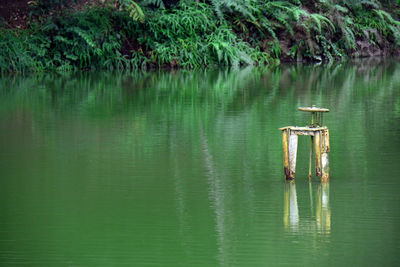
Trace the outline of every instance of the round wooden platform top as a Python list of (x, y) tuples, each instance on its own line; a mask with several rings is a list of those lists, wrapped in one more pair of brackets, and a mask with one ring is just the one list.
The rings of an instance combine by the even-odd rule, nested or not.
[(301, 107), (297, 108), (301, 111), (312, 112), (329, 112), (329, 109), (325, 108), (317, 107), (314, 105), (311, 107)]

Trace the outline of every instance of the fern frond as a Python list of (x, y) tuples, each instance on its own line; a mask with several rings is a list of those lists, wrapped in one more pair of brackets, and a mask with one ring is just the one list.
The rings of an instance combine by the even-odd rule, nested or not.
[(329, 19), (324, 16), (320, 14), (314, 13), (315, 14), (310, 14), (310, 17), (314, 22), (317, 27), (319, 33), (321, 33), (322, 29), (322, 24), (324, 24), (327, 28), (331, 28), (334, 32), (335, 29), (335, 27), (334, 25)]
[(335, 5), (331, 8), (334, 9), (340, 12), (344, 13), (348, 13), (349, 10), (345, 7), (342, 6), (338, 4)]
[(268, 10), (273, 10), (273, 8), (275, 8), (288, 11), (289, 12), (291, 12), (295, 6), (289, 2), (281, 1), (272, 1), (264, 4), (264, 7)]
[(222, 9), (222, 5), (221, 1), (217, 0), (211, 0), (211, 3), (215, 12), (220, 20), (223, 20), (224, 19)]
[(301, 16), (308, 16), (308, 12), (300, 8), (296, 8), (298, 7), (294, 8), (290, 10), (296, 22), (298, 22), (300, 20)]
[(145, 16), (143, 11), (139, 4), (132, 0), (126, 0), (123, 2), (126, 8), (129, 13), (129, 16), (135, 20), (140, 22), (143, 23)]
[(76, 27), (74, 27), (70, 29), (72, 30), (72, 31), (78, 34), (81, 38), (85, 40), (85, 41), (90, 47), (95, 48), (97, 47), (95, 42), (93, 40), (89, 34), (80, 28)]
[(387, 12), (383, 10), (379, 10), (375, 9), (372, 11), (379, 16), (378, 17), (383, 21), (386, 21), (392, 24), (395, 24), (396, 26), (400, 26), (400, 21), (397, 21), (393, 19), (391, 15)]
[(256, 11), (254, 7), (254, 4), (251, 4), (253, 0), (211, 0), (211, 4), (213, 7), (215, 12), (220, 20), (224, 20), (224, 12), (232, 13), (235, 12), (243, 17), (251, 20), (255, 20), (255, 18), (253, 14), (252, 13)]

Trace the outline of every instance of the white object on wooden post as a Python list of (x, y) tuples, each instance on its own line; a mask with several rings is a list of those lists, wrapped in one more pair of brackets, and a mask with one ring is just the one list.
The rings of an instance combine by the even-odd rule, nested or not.
[(321, 159), (322, 167), (322, 172), (321, 181), (325, 181), (329, 180), (329, 160), (328, 153), (322, 153)]
[(289, 140), (289, 179), (294, 179), (295, 177), (296, 161), (297, 153), (298, 139), (298, 135), (294, 132), (290, 131)]
[(321, 166), (322, 172), (321, 181), (325, 181), (329, 180), (329, 174), (330, 170), (329, 165), (329, 159), (328, 152), (330, 152), (329, 133), (329, 132), (327, 128), (326, 130), (322, 131), (322, 143)]

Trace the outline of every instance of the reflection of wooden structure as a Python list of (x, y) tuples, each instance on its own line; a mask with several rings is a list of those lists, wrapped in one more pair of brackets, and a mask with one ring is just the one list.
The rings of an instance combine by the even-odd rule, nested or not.
[(329, 164), (328, 153), (330, 152), (329, 133), (328, 127), (322, 126), (323, 120), (323, 113), (330, 110), (313, 106), (311, 107), (300, 107), (299, 110), (313, 113), (312, 114), (312, 118), (311, 125), (305, 127), (289, 126), (281, 128), (282, 134), (283, 154), (284, 172), (287, 180), (291, 180), (295, 178), (295, 173), (297, 152), (298, 136), (301, 135), (306, 135), (311, 136), (310, 158), (309, 173), (309, 179), (311, 179), (311, 166), (314, 138), (315, 136), (315, 143), (314, 147), (315, 153), (315, 163), (316, 175), (321, 177), (321, 180), (325, 181), (329, 179)]
[(331, 212), (329, 202), (329, 183), (324, 183), (324, 182), (319, 185), (319, 186), (317, 190), (316, 207), (316, 222), (317, 228), (320, 232), (329, 233), (330, 233), (331, 227)]
[(299, 222), (299, 214), (297, 200), (296, 187), (294, 183), (290, 182), (285, 184), (284, 201), (284, 225), (287, 229), (289, 227), (295, 230), (298, 228)]
[(310, 201), (311, 213), (311, 218), (300, 218), (297, 199), (296, 186), (293, 180), (285, 184), (284, 195), (284, 202), (283, 221), (285, 228), (286, 228), (292, 231), (301, 231), (308, 232), (315, 227), (315, 230), (319, 233), (326, 234), (330, 234), (331, 230), (331, 212), (329, 200), (329, 182), (321, 182), (316, 189), (316, 195), (315, 202), (316, 200), (315, 211), (314, 208), (314, 199), (312, 193), (313, 190), (310, 182), (309, 185)]

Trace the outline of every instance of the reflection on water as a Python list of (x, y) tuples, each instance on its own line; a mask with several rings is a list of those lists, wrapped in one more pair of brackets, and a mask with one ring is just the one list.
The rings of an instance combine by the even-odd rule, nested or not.
[(220, 265), (225, 266), (228, 264), (228, 256), (229, 250), (231, 243), (227, 238), (227, 233), (229, 228), (227, 220), (229, 216), (228, 212), (229, 208), (225, 206), (228, 204), (227, 198), (225, 194), (224, 186), (222, 182), (223, 181), (215, 168), (214, 160), (210, 152), (208, 141), (206, 136), (205, 136), (203, 128), (201, 127), (200, 132), (202, 144), (202, 150), (204, 154), (204, 162), (207, 172), (208, 181), (209, 189), (208, 189), (210, 201), (215, 214), (215, 218), (216, 224), (215, 229), (217, 233), (217, 244), (219, 251), (217, 258)]
[(329, 183), (327, 182), (320, 182), (322, 183), (318, 185), (316, 199), (316, 223), (318, 231), (322, 233), (330, 234), (331, 228), (331, 212), (329, 202)]
[[(400, 169), (395, 165), (400, 159), (400, 63), (395, 61), (349, 63), (326, 65), (286, 65), (272, 69), (254, 68), (222, 70), (133, 73), (67, 73), (0, 77), (0, 266), (26, 265), (39, 266), (145, 266), (272, 266), (285, 265), (324, 266), (353, 265), (400, 266), (397, 255), (398, 239)], [(295, 183), (285, 185), (282, 173), (282, 151), (280, 126), (294, 123), (301, 125), (309, 124), (309, 114), (298, 112), (296, 107), (313, 104), (330, 108), (331, 112), (325, 119), (330, 129), (333, 148), (330, 154), (331, 167), (331, 184), (322, 184), (316, 179), (312, 184), (299, 176)], [(308, 157), (298, 157), (298, 173), (308, 173)], [(309, 155), (309, 144), (299, 140), (298, 154)], [(288, 257), (287, 249), (290, 245), (292, 257)], [(371, 251), (376, 259), (368, 259)]]
[(318, 233), (325, 234), (330, 234), (331, 230), (331, 211), (329, 201), (329, 182), (322, 182), (317, 185), (315, 203), (315, 213), (313, 208), (314, 204), (312, 184), (309, 184), (310, 204), (312, 217), (300, 219), (299, 212), (296, 189), (296, 185), (294, 181), (290, 181), (285, 184), (284, 197), (284, 217), (283, 219), (285, 228), (293, 232), (310, 232), (310, 229), (315, 229)]
[(292, 182), (288, 182), (285, 184), (284, 203), (284, 223), (285, 227), (289, 228), (296, 231), (298, 230), (299, 220), (299, 214), (297, 201), (296, 186), (293, 180)]

